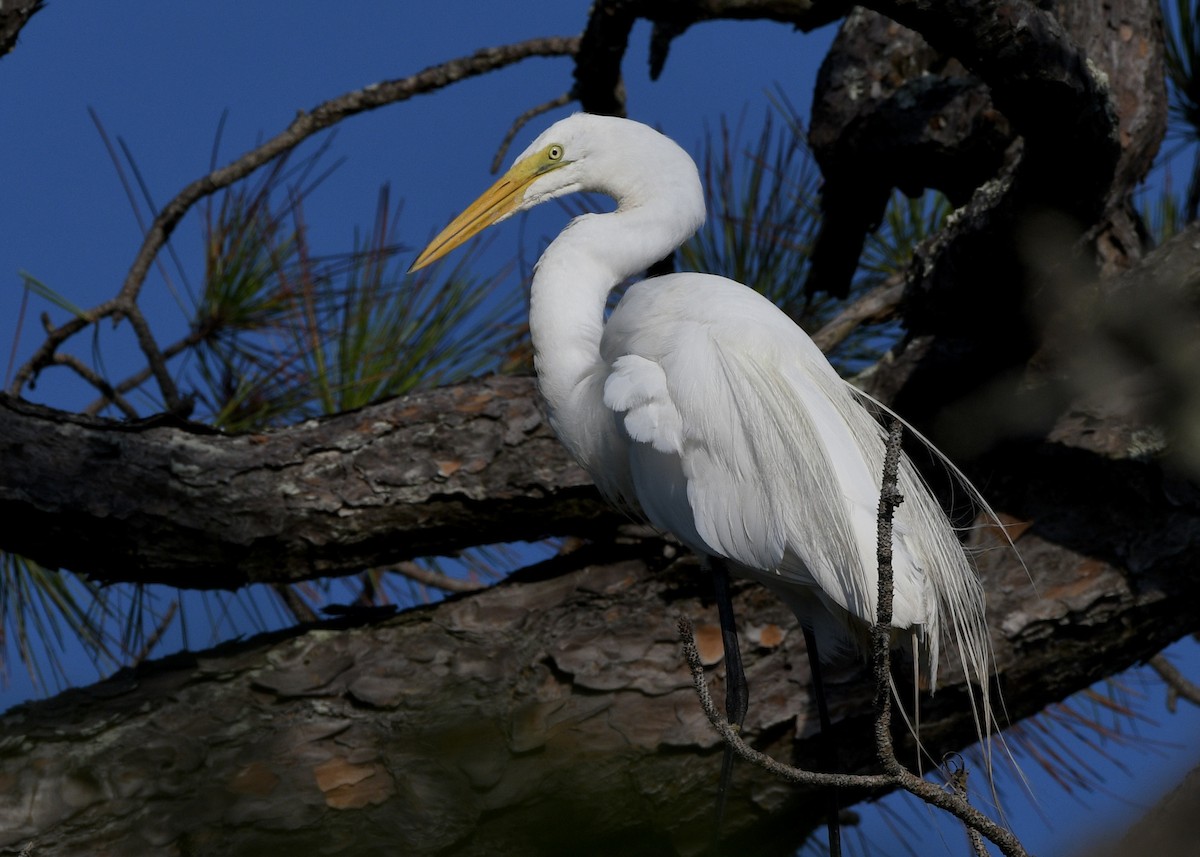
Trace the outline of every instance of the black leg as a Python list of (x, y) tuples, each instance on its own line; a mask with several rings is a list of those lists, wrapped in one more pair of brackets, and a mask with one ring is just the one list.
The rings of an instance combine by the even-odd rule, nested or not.
[[(715, 595), (721, 626), (726, 676), (725, 706), (727, 720), (740, 731), (743, 725), (748, 705), (748, 690), (740, 652), (731, 597), (729, 575), (726, 564), (722, 559), (711, 557), (707, 559), (713, 575)], [(716, 824), (718, 835), (725, 807), (728, 788), (731, 779), (734, 757), (732, 748), (725, 746), (718, 791), (716, 814)]]
[[(832, 731), (815, 635), (809, 627), (802, 625), (813, 681), (814, 692), (822, 734), (821, 749), (821, 764), (828, 772), (833, 769), (834, 749)], [(831, 788), (829, 794), (829, 804), (827, 812), (827, 823), (830, 857), (841, 857), (841, 846), (838, 793), (836, 788)]]

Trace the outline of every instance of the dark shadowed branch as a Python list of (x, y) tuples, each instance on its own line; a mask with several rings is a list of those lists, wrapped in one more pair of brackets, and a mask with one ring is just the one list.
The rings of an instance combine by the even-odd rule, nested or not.
[(18, 40), (22, 29), (36, 12), (44, 8), (43, 0), (11, 0), (0, 5), (0, 59), (13, 50)]

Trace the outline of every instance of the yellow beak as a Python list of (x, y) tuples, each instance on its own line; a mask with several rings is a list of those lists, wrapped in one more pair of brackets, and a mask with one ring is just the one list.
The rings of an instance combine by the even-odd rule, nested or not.
[(517, 163), (435, 237), (409, 268), (410, 273), (424, 267), (441, 258), (487, 227), (513, 212), (524, 198), (524, 192), (533, 181), (545, 172), (535, 157)]

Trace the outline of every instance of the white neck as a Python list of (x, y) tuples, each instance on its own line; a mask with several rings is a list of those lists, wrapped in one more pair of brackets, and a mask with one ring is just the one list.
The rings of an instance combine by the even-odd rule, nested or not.
[(646, 126), (614, 118), (577, 114), (553, 126), (530, 147), (534, 151), (552, 141), (579, 158), (550, 173), (527, 205), (580, 190), (605, 194), (618, 202), (615, 212), (577, 216), (547, 248), (537, 266), (531, 287), (530, 329), (539, 383), (554, 429), (578, 460), (587, 468), (616, 429), (610, 414), (604, 413), (603, 386), (609, 370), (601, 356), (607, 297), (614, 287), (670, 254), (703, 224), (706, 203), (693, 160), (673, 142)]
[[(540, 390), (550, 409), (552, 419), (574, 410), (569, 406), (587, 379), (604, 371), (600, 351), (608, 294), (620, 283), (665, 257), (688, 236), (666, 224), (670, 222), (652, 203), (619, 208), (611, 213), (585, 215), (575, 219), (548, 247), (538, 263), (531, 286), (530, 329)], [(570, 426), (558, 425), (554, 425), (561, 435), (570, 434)]]

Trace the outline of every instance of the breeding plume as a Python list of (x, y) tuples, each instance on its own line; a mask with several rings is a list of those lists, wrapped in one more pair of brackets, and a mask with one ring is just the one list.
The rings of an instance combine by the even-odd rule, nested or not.
[[(779, 594), (827, 655), (857, 645), (876, 615), (876, 516), (884, 452), (884, 433), (861, 394), (840, 378), (808, 336), (767, 299), (736, 281), (700, 273), (680, 273), (647, 279), (630, 286), (606, 322), (605, 305), (612, 289), (672, 252), (704, 223), (705, 203), (695, 162), (675, 143), (643, 123), (578, 113), (555, 124), (538, 137), (499, 180), (431, 242), (412, 267), (428, 265), (486, 227), (545, 201), (580, 190), (607, 194), (618, 203), (614, 212), (577, 216), (547, 248), (536, 267), (531, 290), (530, 329), (540, 390), (555, 432), (609, 500), (673, 534), (700, 556), (721, 560)], [(984, 730), (990, 721), (986, 695), (989, 652), (981, 587), (947, 518), (906, 458), (898, 471), (902, 502), (894, 521), (894, 637), (912, 654), (931, 687), (935, 685), (941, 640), (953, 637), (967, 674), (980, 685)]]

